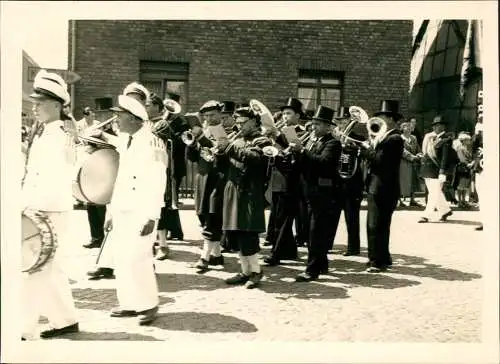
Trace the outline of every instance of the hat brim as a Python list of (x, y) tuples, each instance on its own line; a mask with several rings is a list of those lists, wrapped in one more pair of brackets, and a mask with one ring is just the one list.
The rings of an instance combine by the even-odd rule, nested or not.
[(209, 106), (211, 107), (207, 107), (199, 110), (200, 115), (201, 114), (209, 111), (214, 111), (214, 110), (218, 111), (222, 111), (220, 110), (222, 109), (216, 106)]
[(432, 126), (437, 125), (447, 125), (447, 123), (443, 121), (439, 121), (441, 122), (434, 122), (430, 125)]
[(38, 89), (29, 95), (30, 98), (35, 99), (43, 100), (44, 99), (48, 99), (60, 102), (64, 104), (64, 100), (61, 99), (61, 98), (49, 91), (44, 90), (40, 89)]
[(401, 113), (393, 112), (376, 112), (378, 113), (374, 113), (373, 116), (379, 116), (384, 115), (392, 117), (396, 120), (399, 120), (403, 118), (403, 115)]
[(290, 106), (282, 106), (279, 108), (281, 112), (282, 111), (285, 109), (290, 109), (299, 114), (303, 115), (303, 114), (302, 110), (300, 110), (294, 107)]
[(316, 118), (314, 117), (310, 120), (315, 120), (326, 123), (331, 124), (335, 124), (334, 120), (330, 120), (321, 118)]
[(118, 106), (113, 106), (115, 107), (111, 107), (109, 110), (111, 111), (118, 112), (129, 112), (129, 111), (122, 108)]

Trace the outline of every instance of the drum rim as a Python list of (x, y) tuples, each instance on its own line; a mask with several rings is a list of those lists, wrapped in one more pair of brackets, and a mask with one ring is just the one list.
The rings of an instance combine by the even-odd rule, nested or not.
[[(21, 272), (31, 274), (40, 271), (44, 265), (54, 257), (57, 247), (57, 235), (53, 226), (48, 217), (49, 216), (37, 216), (33, 214), (26, 213), (22, 213), (25, 217), (29, 219), (37, 228), (39, 228), (37, 223), (40, 222), (44, 225), (51, 237), (50, 242), (42, 238), (42, 243), (43, 249), (41, 249), (41, 253), (46, 251), (48, 247), (50, 250), (48, 254), (41, 254), (30, 268), (26, 269), (21, 269)], [(43, 230), (41, 233), (44, 234)]]
[[(79, 168), (75, 182), (77, 186), (80, 193), (85, 200), (84, 202), (96, 205), (106, 205), (111, 201), (107, 201), (106, 203), (99, 203), (89, 198), (84, 192), (83, 188), (81, 184), (81, 176), (83, 165)], [(112, 150), (118, 157), (118, 164), (119, 162), (119, 152), (113, 147), (109, 147), (111, 148), (98, 148), (94, 150), (91, 154), (92, 154), (99, 151), (100, 150), (106, 150), (104, 149)], [(116, 173), (115, 180), (114, 182), (113, 180), (113, 185), (115, 182), (117, 177)], [(73, 195), (73, 197), (75, 197), (76, 198), (77, 197)]]

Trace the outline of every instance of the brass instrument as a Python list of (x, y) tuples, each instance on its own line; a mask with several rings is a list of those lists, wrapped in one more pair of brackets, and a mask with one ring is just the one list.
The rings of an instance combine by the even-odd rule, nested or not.
[(168, 135), (167, 131), (170, 130), (172, 131), (174, 135), (177, 134), (171, 124), (172, 119), (180, 114), (181, 110), (181, 106), (175, 101), (170, 99), (164, 100), (164, 112), (160, 120), (152, 126), (152, 132), (157, 136), (163, 139), (168, 139)]
[[(351, 179), (357, 171), (359, 156), (361, 152), (361, 147), (365, 146), (364, 142), (353, 138), (349, 136), (350, 133), (356, 124), (360, 123), (363, 124), (367, 124), (369, 120), (368, 114), (359, 106), (349, 106), (349, 112), (351, 116), (351, 121), (341, 133), (339, 137), (342, 148), (340, 156), (338, 161), (337, 168), (340, 177), (344, 179)], [(353, 143), (356, 146), (352, 146)]]
[(374, 144), (378, 143), (382, 137), (386, 134), (387, 130), (387, 123), (382, 119), (378, 117), (373, 117), (368, 120), (366, 125), (367, 127), (369, 136), (371, 140)]

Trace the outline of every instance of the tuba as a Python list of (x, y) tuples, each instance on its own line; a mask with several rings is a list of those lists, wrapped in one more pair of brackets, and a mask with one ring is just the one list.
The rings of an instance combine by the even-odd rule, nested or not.
[[(367, 124), (369, 117), (365, 110), (358, 106), (349, 106), (349, 112), (351, 116), (351, 120), (350, 122), (340, 136), (340, 140), (342, 148), (337, 167), (338, 175), (343, 179), (349, 179), (353, 177), (358, 168), (359, 156), (362, 148), (358, 145), (363, 141), (349, 137), (349, 133), (353, 130), (354, 126), (358, 124)], [(355, 144), (354, 146), (347, 144)]]
[(387, 130), (387, 123), (382, 119), (378, 117), (371, 117), (367, 122), (367, 128), (370, 140), (375, 144), (377, 144), (383, 137), (386, 134)]
[(166, 99), (164, 102), (164, 112), (160, 120), (154, 124), (152, 128), (152, 132), (161, 139), (165, 140), (170, 138), (168, 131), (172, 131), (175, 136), (178, 132), (172, 127), (171, 123), (173, 118), (177, 116), (181, 113), (181, 106), (175, 101), (171, 99)]

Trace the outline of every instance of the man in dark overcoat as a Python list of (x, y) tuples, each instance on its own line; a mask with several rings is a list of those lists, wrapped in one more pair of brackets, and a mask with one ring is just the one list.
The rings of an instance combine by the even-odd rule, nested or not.
[(196, 141), (187, 147), (187, 157), (191, 162), (196, 163), (195, 186), (195, 209), (202, 226), (202, 235), (204, 239), (203, 250), (199, 260), (194, 267), (202, 271), (208, 270), (209, 265), (223, 265), (224, 259), (221, 253), (222, 223), (223, 191), (225, 183), (225, 170), (228, 168), (223, 156), (212, 155), (213, 159), (203, 153), (216, 145), (216, 140), (211, 138), (209, 128), (221, 125), (221, 110), (223, 105), (219, 102), (214, 100), (210, 100), (200, 107), (199, 113), (204, 120), (203, 129), (199, 127), (193, 127), (193, 133)]
[(335, 233), (334, 227), (332, 223), (340, 208), (339, 201), (339, 194), (340, 178), (336, 170), (336, 164), (340, 156), (341, 148), (340, 142), (332, 137), (332, 130), (334, 113), (333, 109), (319, 105), (312, 119), (312, 126), (313, 134), (306, 146), (290, 143), (290, 149), (295, 155), (304, 183), (304, 193), (308, 208), (309, 222), (308, 261), (306, 270), (295, 278), (297, 282), (307, 282), (317, 279), (319, 275), (328, 272), (328, 259), (327, 254)]
[(399, 173), (400, 161), (403, 153), (404, 145), (399, 129), (395, 123), (403, 117), (399, 112), (399, 103), (395, 100), (382, 100), (380, 111), (374, 114), (385, 122), (386, 128), (377, 134), (377, 136), (373, 139), (369, 148), (363, 150), (362, 155), (369, 160), (369, 169), (367, 182), (368, 188), (367, 194), (368, 207), (367, 222), (368, 254), (369, 258), (367, 272), (375, 273), (383, 271), (392, 266), (392, 260), (389, 249), (390, 232), (392, 215), (397, 205), (400, 196)]
[(241, 264), (241, 272), (226, 280), (226, 284), (245, 284), (247, 288), (254, 288), (258, 286), (262, 277), (262, 270), (258, 261), (259, 243), (259, 233), (266, 231), (264, 210), (265, 204), (264, 192), (267, 176), (268, 158), (263, 155), (262, 148), (273, 143), (269, 138), (262, 136), (260, 128), (261, 123), (260, 116), (254, 113), (252, 109), (248, 107), (236, 108), (235, 116), (236, 122), (240, 129), (240, 136), (232, 143), (227, 142), (219, 144), (219, 152), (227, 155), (229, 159), (229, 165), (224, 193), (223, 228), (227, 235), (232, 250), (238, 251)]

